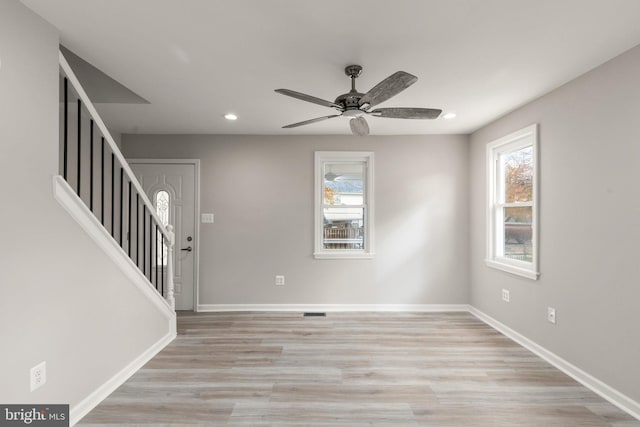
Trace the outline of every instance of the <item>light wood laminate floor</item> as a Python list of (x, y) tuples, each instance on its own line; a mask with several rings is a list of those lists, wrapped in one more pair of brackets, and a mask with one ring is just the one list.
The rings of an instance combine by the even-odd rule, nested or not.
[(640, 426), (640, 422), (629, 416), (528, 351), (468, 313), (328, 313), (326, 318), (303, 317), (301, 313), (179, 313), (177, 339), (161, 352), (83, 419), (79, 425), (230, 425), (263, 426), (269, 425), (434, 426)]

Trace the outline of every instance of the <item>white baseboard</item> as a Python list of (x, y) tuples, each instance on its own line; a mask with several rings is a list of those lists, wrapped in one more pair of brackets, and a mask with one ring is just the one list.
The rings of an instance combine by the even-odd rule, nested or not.
[(197, 312), (469, 312), (469, 305), (465, 304), (199, 304), (197, 308)]
[(150, 360), (176, 337), (175, 330), (164, 336), (116, 374), (110, 379), (95, 390), (88, 396), (79, 403), (70, 408), (70, 425), (73, 426), (105, 399)]
[(635, 401), (557, 355), (524, 336), (472, 306), (469, 306), (472, 314), (485, 323), (532, 352), (577, 381), (603, 398), (632, 416), (640, 420), (640, 403)]

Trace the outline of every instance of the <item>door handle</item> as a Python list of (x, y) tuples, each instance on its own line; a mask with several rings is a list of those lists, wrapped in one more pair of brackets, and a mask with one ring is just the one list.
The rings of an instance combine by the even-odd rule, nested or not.
[(191, 246), (186, 247), (188, 248), (182, 248), (181, 251), (185, 251), (190, 252), (193, 250)]

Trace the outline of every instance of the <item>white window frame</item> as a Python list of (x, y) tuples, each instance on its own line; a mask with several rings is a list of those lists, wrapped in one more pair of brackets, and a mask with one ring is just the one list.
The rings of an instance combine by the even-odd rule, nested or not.
[[(487, 146), (487, 235), (486, 239), (487, 245), (485, 262), (487, 266), (534, 280), (538, 279), (539, 274), (538, 265), (538, 230), (538, 202), (539, 198), (538, 183), (539, 178), (538, 141), (537, 123), (491, 142)], [(519, 150), (528, 146), (532, 146), (533, 166), (533, 193), (531, 202), (504, 203), (504, 183), (499, 179), (502, 175), (499, 163), (499, 157), (503, 154)], [(532, 206), (532, 262), (516, 260), (501, 256), (504, 240), (502, 218), (502, 208), (507, 207), (518, 207), (521, 206)]]
[[(373, 234), (374, 226), (374, 172), (374, 152), (358, 152), (336, 151), (327, 152), (317, 151), (315, 155), (314, 205), (314, 258), (319, 259), (370, 259), (374, 257), (374, 238)], [(323, 172), (325, 163), (340, 162), (365, 162), (364, 191), (364, 226), (365, 236), (363, 249), (325, 249), (323, 243), (324, 230), (323, 217), (324, 199), (324, 179)]]

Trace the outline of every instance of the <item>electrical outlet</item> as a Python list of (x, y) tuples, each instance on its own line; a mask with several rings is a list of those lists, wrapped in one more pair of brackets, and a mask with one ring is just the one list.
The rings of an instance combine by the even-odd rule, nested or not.
[(510, 302), (510, 291), (506, 289), (502, 289), (502, 300), (506, 302)]
[(30, 369), (30, 389), (32, 392), (42, 386), (46, 383), (46, 363), (44, 361)]
[(556, 322), (556, 312), (555, 308), (549, 307), (548, 306), (547, 313), (547, 319), (550, 323), (555, 324)]
[(275, 285), (280, 286), (284, 286), (285, 284), (285, 276), (281, 275), (277, 275), (276, 277), (275, 275)]
[(182, 290), (181, 283), (174, 283), (174, 294), (181, 294), (182, 292)]

